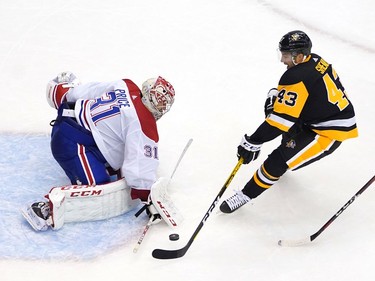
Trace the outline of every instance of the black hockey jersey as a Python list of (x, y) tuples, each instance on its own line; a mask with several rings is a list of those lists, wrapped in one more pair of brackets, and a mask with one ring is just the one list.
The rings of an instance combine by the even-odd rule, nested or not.
[[(266, 118), (265, 122), (281, 131), (286, 132), (297, 122), (309, 128), (318, 134), (334, 140), (342, 141), (349, 138), (353, 138), (358, 136), (354, 110), (353, 106), (348, 98), (337, 74), (330, 64), (315, 54), (311, 54), (301, 63), (287, 70), (280, 79), (278, 87), (279, 93), (274, 105), (274, 111)], [(263, 128), (268, 126), (263, 123)]]

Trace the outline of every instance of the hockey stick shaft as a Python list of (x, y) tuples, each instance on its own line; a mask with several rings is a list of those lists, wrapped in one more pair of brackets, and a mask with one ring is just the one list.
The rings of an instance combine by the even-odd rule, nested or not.
[[(144, 238), (152, 224), (153, 218), (152, 216), (146, 225), (143, 232), (138, 241), (136, 245), (133, 250), (133, 251), (135, 254), (138, 250)], [(168, 184), (168, 186), (177, 169), (180, 163), (186, 152), (190, 146), (193, 140), (191, 137), (187, 143), (179, 158), (171, 175), (169, 179)], [(137, 218), (147, 207), (147, 205), (144, 205), (135, 215)]]
[(171, 259), (178, 258), (184, 256), (194, 241), (200, 231), (201, 230), (219, 201), (239, 169), (243, 162), (243, 158), (240, 159), (227, 180), (219, 192), (210, 206), (208, 210), (203, 217), (198, 226), (191, 237), (188, 242), (183, 248), (175, 250), (171, 250), (155, 249), (152, 253), (152, 257), (159, 259)]
[(193, 140), (191, 137), (187, 143), (179, 158), (171, 175), (169, 181), (172, 179), (180, 163), (186, 152), (190, 146)]
[(332, 222), (336, 220), (336, 218), (342, 214), (344, 210), (352, 204), (358, 196), (360, 196), (375, 180), (375, 174), (358, 192), (337, 211), (335, 215), (330, 218), (318, 231), (306, 238), (301, 239), (297, 240), (279, 240), (278, 244), (281, 246), (298, 246), (306, 244), (315, 240), (328, 226), (332, 224)]
[(153, 218), (154, 217), (151, 217), (145, 227), (142, 233), (142, 234), (139, 239), (133, 250), (133, 253), (137, 253), (138, 250), (140, 246), (143, 241), (143, 240), (152, 224)]

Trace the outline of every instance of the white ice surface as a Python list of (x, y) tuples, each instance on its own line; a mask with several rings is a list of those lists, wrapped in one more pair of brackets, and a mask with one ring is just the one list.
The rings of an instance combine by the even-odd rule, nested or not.
[[(2, 181), (0, 196), (0, 281), (49, 279), (90, 281), (105, 280), (212, 280), (301, 281), (374, 280), (375, 236), (375, 194), (372, 186), (347, 209), (339, 218), (310, 245), (294, 248), (279, 248), (277, 241), (283, 238), (302, 238), (315, 232), (374, 175), (374, 146), (375, 32), (374, 2), (370, 0), (349, 1), (213, 0), (143, 0), (137, 1), (123, 0), (91, 1), (0, 0), (0, 109), (0, 174)], [(169, 176), (188, 138), (194, 141), (174, 177), (170, 192), (186, 221), (179, 231), (180, 239), (177, 243), (167, 240), (171, 230), (161, 224), (152, 227), (136, 255), (132, 251), (147, 219), (143, 217), (135, 221), (132, 213), (104, 222), (65, 225), (59, 232), (34, 233), (22, 219), (18, 209), (31, 200), (42, 197), (52, 186), (67, 183), (67, 179), (50, 155), (48, 135), (50, 131), (49, 122), (56, 116), (45, 100), (45, 83), (62, 70), (71, 70), (85, 82), (129, 78), (139, 85), (146, 79), (160, 74), (172, 82), (177, 92), (176, 101), (171, 111), (159, 121), (161, 159), (160, 176)], [(154, 248), (176, 249), (185, 245), (235, 165), (236, 147), (243, 133), (250, 133), (263, 121), (263, 102), (268, 89), (276, 85), (285, 68), (278, 60), (276, 49), (278, 41), (284, 33), (296, 29), (307, 31), (313, 42), (313, 50), (334, 65), (356, 109), (360, 137), (346, 142), (331, 156), (299, 171), (287, 173), (274, 187), (260, 196), (254, 203), (229, 216), (214, 212), (184, 257), (178, 260), (162, 261), (152, 258), (151, 253)], [(224, 196), (243, 186), (280, 140), (263, 145), (260, 160), (241, 168)]]

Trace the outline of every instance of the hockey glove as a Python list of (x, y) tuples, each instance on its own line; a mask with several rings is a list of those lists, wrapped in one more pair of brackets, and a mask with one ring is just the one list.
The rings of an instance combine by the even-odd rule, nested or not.
[(273, 89), (270, 89), (267, 95), (267, 99), (266, 99), (264, 107), (265, 117), (267, 118), (272, 112), (274, 108), (274, 104), (276, 100), (277, 96), (279, 92), (276, 88), (271, 88)]
[(60, 105), (62, 103), (66, 101), (66, 96), (70, 88), (74, 88), (74, 87), (79, 85), (80, 83), (79, 79), (72, 73), (70, 72), (62, 72), (56, 77), (47, 83), (46, 96), (48, 102), (50, 106), (57, 109)]
[(262, 144), (250, 142), (248, 135), (244, 135), (240, 144), (238, 147), (238, 150), (237, 155), (239, 160), (242, 157), (244, 159), (243, 164), (247, 164), (254, 160), (258, 158)]

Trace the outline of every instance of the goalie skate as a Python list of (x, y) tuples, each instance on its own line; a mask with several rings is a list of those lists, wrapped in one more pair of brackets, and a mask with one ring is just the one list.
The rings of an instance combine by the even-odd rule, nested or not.
[(52, 223), (52, 219), (50, 213), (50, 208), (48, 203), (46, 202), (35, 202), (30, 206), (25, 209), (22, 209), (21, 212), (24, 218), (25, 218), (35, 231), (46, 231), (48, 228)]

